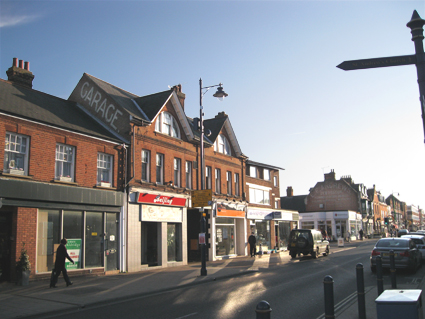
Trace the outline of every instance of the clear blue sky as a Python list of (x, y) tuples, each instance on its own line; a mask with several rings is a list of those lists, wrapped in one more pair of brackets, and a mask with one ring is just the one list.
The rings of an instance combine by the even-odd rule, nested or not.
[(228, 114), (242, 150), (251, 160), (282, 167), (280, 186), (283, 195), (287, 186), (293, 186), (295, 195), (307, 194), (310, 187), (323, 180), (323, 174), (334, 168), (337, 178), (347, 175), (371, 189), (374, 185), (386, 197), (394, 192), (409, 205), (425, 207), (425, 148), (415, 65), (352, 71), (342, 71), (335, 66), (346, 60), (415, 54), (408, 23), (415, 9), (425, 19), (425, 1), (33, 1), (8, 1), (0, 0), (0, 77), (4, 79), (14, 57), (28, 61), (35, 76), (34, 89), (67, 99), (83, 74), (85, 72), (140, 96), (167, 90), (169, 85), (181, 84), (186, 97), (186, 114), (194, 118), (199, 115), (199, 77), (203, 79), (205, 87), (222, 82), (229, 96), (222, 102), (215, 101), (210, 90), (204, 97), (205, 114), (208, 119), (223, 110)]

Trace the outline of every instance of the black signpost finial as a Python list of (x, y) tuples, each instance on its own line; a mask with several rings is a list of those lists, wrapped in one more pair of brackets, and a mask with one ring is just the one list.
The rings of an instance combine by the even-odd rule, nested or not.
[(415, 54), (413, 55), (380, 58), (345, 61), (338, 65), (337, 67), (343, 70), (349, 70), (364, 69), (382, 67), (396, 66), (414, 64), (416, 65), (420, 95), (421, 106), (424, 134), (425, 136), (425, 55), (423, 45), (423, 41), (424, 37), (423, 32), (423, 27), (425, 24), (425, 20), (421, 18), (416, 10), (414, 10), (411, 20), (406, 25), (411, 29), (412, 39), (415, 45)]

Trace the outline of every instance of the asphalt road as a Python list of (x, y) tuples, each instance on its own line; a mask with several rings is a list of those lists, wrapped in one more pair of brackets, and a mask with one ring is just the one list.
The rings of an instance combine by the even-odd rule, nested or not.
[[(353, 298), (357, 298), (356, 265), (360, 263), (364, 264), (364, 279), (365, 289), (376, 285), (376, 276), (369, 269), (369, 255), (373, 246), (373, 242), (366, 242), (355, 248), (334, 248), (329, 256), (314, 259), (309, 256), (297, 258), (286, 263), (245, 276), (211, 282), (196, 286), (188, 287), (114, 303), (103, 304), (95, 307), (49, 317), (65, 319), (70, 318), (136, 318), (140, 319), (149, 318), (174, 319), (186, 318), (193, 319), (201, 318), (206, 319), (230, 318), (237, 319), (256, 318), (255, 308), (260, 300), (266, 300), (272, 308), (271, 318), (320, 318), (324, 312), (324, 287), (323, 281), (326, 275), (332, 276), (334, 283), (334, 296), (335, 306), (342, 306)], [(423, 266), (416, 274), (398, 271), (397, 280), (404, 283), (415, 282), (418, 276), (422, 278), (425, 270)], [(389, 273), (385, 273), (384, 282), (390, 282)]]

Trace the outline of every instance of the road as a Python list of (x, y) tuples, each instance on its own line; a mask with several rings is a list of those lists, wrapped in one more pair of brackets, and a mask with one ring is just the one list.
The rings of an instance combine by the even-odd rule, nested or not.
[[(360, 263), (364, 264), (364, 274), (365, 290), (376, 285), (376, 275), (372, 274), (369, 268), (369, 255), (374, 242), (366, 242), (355, 248), (343, 248), (333, 247), (330, 256), (314, 259), (309, 256), (299, 257), (289, 262), (248, 275), (223, 280), (219, 280), (192, 287), (182, 288), (114, 303), (110, 303), (49, 317), (62, 319), (73, 318), (136, 318), (140, 319), (147, 318), (176, 319), (185, 318), (194, 319), (201, 318), (205, 319), (230, 318), (235, 319), (244, 318), (255, 318), (255, 308), (259, 301), (264, 300), (268, 301), (272, 309), (272, 318), (320, 318), (324, 311), (324, 290), (323, 279), (328, 275), (332, 276), (334, 283), (334, 297), (335, 307), (342, 306), (351, 299), (356, 298), (356, 265)], [(412, 282), (412, 286), (418, 279), (423, 277), (425, 270), (424, 266), (415, 274), (401, 271), (397, 271), (397, 281), (405, 283)], [(385, 273), (384, 283), (390, 283), (389, 273)]]

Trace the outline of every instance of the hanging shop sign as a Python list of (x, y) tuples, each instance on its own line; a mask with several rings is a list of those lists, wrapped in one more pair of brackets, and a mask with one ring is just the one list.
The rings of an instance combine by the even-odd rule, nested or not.
[(137, 202), (140, 203), (152, 204), (170, 206), (174, 206), (185, 207), (186, 205), (186, 198), (181, 197), (167, 196), (153, 194), (145, 193), (137, 193)]
[(148, 205), (141, 205), (140, 216), (140, 221), (147, 222), (176, 222), (181, 223), (183, 220), (183, 209), (175, 207), (158, 206)]

